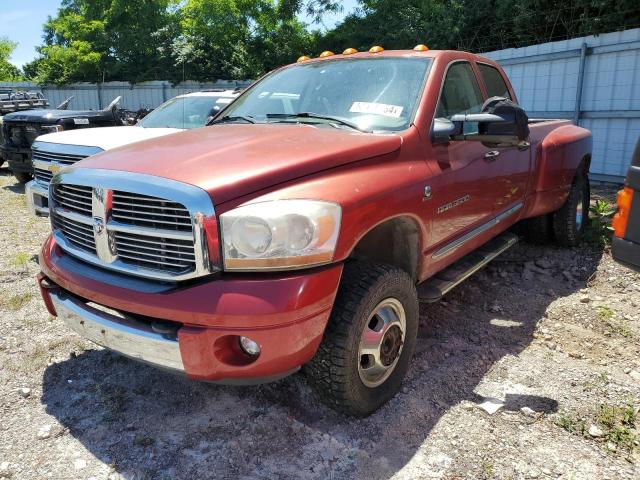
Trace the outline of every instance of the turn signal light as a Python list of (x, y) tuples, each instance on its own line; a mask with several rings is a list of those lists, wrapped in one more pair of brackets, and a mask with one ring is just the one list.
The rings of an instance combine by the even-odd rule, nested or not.
[(354, 54), (358, 52), (358, 50), (354, 48), (348, 48), (343, 51), (343, 55), (349, 55)]
[(328, 51), (324, 51), (318, 56), (321, 58), (330, 57), (328, 56), (332, 56), (335, 54), (331, 51), (330, 51), (326, 50)]
[(418, 44), (412, 49), (415, 51), (428, 51), (429, 49), (426, 45), (422, 44)]
[(634, 190), (629, 187), (624, 187), (624, 189), (619, 191), (617, 197), (618, 211), (615, 215), (612, 222), (612, 226), (614, 230), (614, 236), (621, 238), (625, 236), (634, 193)]
[(380, 46), (374, 46), (369, 49), (369, 53), (379, 53), (384, 51), (384, 48)]
[(297, 59), (297, 63), (303, 62), (311, 59), (310, 58), (310, 57), (309, 57), (305, 55), (301, 56)]

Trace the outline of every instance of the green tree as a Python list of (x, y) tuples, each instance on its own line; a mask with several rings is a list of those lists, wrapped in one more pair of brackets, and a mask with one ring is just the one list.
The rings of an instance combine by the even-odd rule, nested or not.
[(17, 43), (12, 41), (5, 37), (0, 37), (0, 81), (14, 81), (23, 79), (19, 69), (8, 61), (17, 46)]
[(36, 79), (43, 83), (66, 83), (76, 81), (128, 80), (134, 82), (162, 77), (166, 68), (170, 66), (169, 59), (164, 57), (157, 43), (166, 40), (162, 34), (171, 20), (175, 22), (175, 10), (178, 0), (138, 0), (134, 2), (123, 0), (63, 0), (57, 15), (49, 19), (44, 26), (44, 45), (39, 48), (40, 57), (26, 67), (28, 71), (35, 74)]

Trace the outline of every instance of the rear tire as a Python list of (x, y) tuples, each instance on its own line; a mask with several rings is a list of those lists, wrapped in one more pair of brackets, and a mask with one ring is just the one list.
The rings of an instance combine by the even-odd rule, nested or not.
[(540, 245), (548, 244), (553, 241), (553, 221), (552, 214), (546, 214), (541, 216), (530, 218), (525, 220), (518, 226), (517, 233), (521, 234), (528, 243)]
[(553, 228), (555, 239), (557, 244), (564, 247), (572, 247), (578, 245), (584, 236), (585, 231), (589, 221), (590, 189), (588, 175), (577, 174), (573, 182), (568, 197), (563, 206), (553, 214)]
[(304, 368), (307, 377), (324, 402), (334, 409), (350, 415), (365, 416), (374, 412), (394, 396), (399, 389), (413, 353), (417, 335), (419, 314), (417, 292), (413, 281), (407, 273), (389, 265), (357, 261), (346, 264), (334, 306), (321, 344), (315, 356)]
[(13, 172), (13, 173), (15, 177), (20, 183), (24, 184), (28, 182), (33, 178), (32, 174), (25, 172)]

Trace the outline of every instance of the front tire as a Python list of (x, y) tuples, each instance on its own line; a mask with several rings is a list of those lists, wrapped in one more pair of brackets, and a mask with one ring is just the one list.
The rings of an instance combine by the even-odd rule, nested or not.
[(332, 313), (322, 342), (315, 356), (304, 369), (311, 383), (324, 402), (336, 410), (355, 416), (365, 416), (371, 414), (392, 398), (398, 391), (408, 368), (414, 349), (417, 335), (419, 315), (417, 292), (413, 281), (407, 273), (397, 268), (383, 264), (355, 261), (346, 264)]
[(564, 247), (573, 247), (579, 244), (583, 237), (589, 221), (590, 189), (588, 175), (577, 174), (573, 182), (568, 197), (563, 206), (553, 214), (553, 228), (555, 239), (557, 244)]

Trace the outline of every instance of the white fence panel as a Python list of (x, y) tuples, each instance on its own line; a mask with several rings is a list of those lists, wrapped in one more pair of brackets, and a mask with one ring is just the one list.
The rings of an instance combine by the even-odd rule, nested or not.
[(515, 49), (507, 49), (483, 54), (500, 63), (511, 79), (519, 101), (532, 117), (545, 118), (566, 118), (578, 120), (578, 124), (591, 130), (593, 134), (593, 153), (591, 169), (592, 178), (620, 182), (626, 173), (634, 147), (640, 136), (640, 29), (629, 30), (536, 45)]

